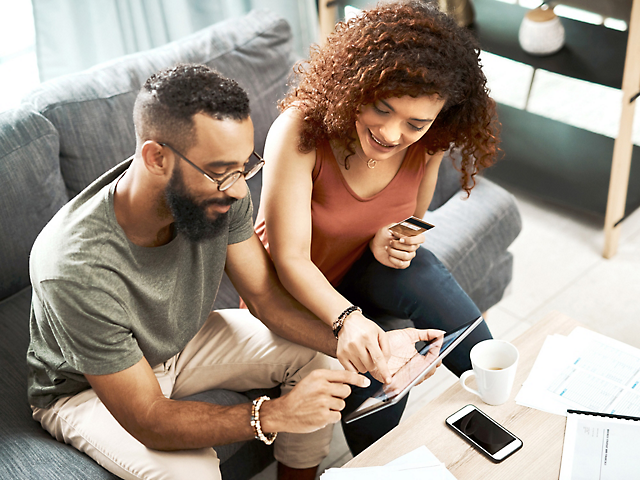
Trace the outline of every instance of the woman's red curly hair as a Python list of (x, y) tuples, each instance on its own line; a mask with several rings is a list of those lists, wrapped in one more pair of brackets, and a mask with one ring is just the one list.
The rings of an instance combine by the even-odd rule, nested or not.
[(410, 96), (438, 95), (447, 100), (442, 110), (421, 141), (429, 154), (448, 150), (452, 145), (461, 152), (462, 160), (458, 167), (462, 174), (461, 185), (468, 194), (475, 185), (475, 174), (494, 163), (498, 149), (498, 124), (495, 112), (495, 102), (489, 97), (486, 82), (479, 60), (479, 45), (466, 29), (457, 26), (454, 20), (427, 2), (410, 1), (401, 3), (384, 3), (363, 12), (361, 16), (338, 24), (323, 47), (312, 46), (309, 60), (298, 63), (294, 68), (298, 82), (278, 105), (282, 111), (294, 105), (304, 116), (299, 148), (303, 153), (312, 150), (323, 140), (339, 141), (353, 155), (356, 139), (355, 122), (359, 107), (387, 98)]

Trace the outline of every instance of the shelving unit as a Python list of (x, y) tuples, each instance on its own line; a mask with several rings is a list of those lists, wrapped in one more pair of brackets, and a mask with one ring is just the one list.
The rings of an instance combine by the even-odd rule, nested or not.
[[(621, 122), (621, 129), (617, 140), (578, 128), (525, 111), (498, 104), (498, 112), (502, 126), (502, 146), (505, 156), (503, 161), (487, 171), (487, 176), (505, 184), (514, 186), (549, 201), (606, 217), (605, 222), (606, 235), (604, 256), (608, 258), (615, 254), (619, 224), (625, 213), (630, 213), (640, 206), (640, 163), (631, 164), (631, 158), (640, 159), (640, 147), (631, 145), (632, 110), (630, 120), (627, 106), (626, 123)], [(495, 0), (472, 0), (477, 14), (474, 29), (483, 50), (549, 71), (571, 77), (623, 90), (624, 101), (628, 103), (631, 96), (640, 89), (640, 73), (637, 68), (640, 58), (633, 52), (640, 49), (640, 38), (632, 40), (636, 46), (627, 52), (628, 33), (562, 18), (566, 34), (566, 43), (562, 50), (548, 57), (531, 56), (522, 50), (518, 42), (518, 29), (527, 9)], [(612, 166), (612, 155), (616, 147), (620, 152), (617, 164)], [(623, 89), (623, 71), (627, 81), (627, 86)], [(635, 5), (637, 19), (639, 5)]]

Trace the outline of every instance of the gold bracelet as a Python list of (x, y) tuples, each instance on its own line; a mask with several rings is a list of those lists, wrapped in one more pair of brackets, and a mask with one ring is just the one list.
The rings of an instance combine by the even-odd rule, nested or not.
[(269, 433), (265, 434), (262, 430), (260, 420), (260, 408), (264, 402), (270, 400), (270, 397), (266, 396), (262, 396), (257, 399), (253, 400), (252, 404), (251, 421), (251, 426), (253, 427), (255, 439), (259, 440), (267, 445), (271, 445), (275, 440), (277, 436), (277, 432), (275, 433)]

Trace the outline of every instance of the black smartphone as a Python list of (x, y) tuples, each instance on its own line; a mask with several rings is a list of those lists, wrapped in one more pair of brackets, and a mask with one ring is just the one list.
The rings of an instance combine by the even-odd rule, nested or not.
[(449, 417), (445, 420), (446, 424), (461, 436), (493, 461), (497, 463), (502, 461), (522, 447), (522, 441), (483, 412), (473, 405), (467, 405)]

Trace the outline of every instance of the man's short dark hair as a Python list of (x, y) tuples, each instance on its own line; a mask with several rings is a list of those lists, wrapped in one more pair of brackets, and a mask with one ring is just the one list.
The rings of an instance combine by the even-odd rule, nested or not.
[(226, 78), (208, 66), (196, 64), (179, 64), (173, 67), (160, 71), (150, 76), (141, 89), (136, 99), (133, 115), (138, 138), (143, 142), (149, 140), (167, 143), (182, 151), (188, 150), (195, 142), (195, 133), (193, 129), (193, 116), (199, 112), (217, 119), (232, 119), (240, 121), (246, 119), (250, 113), (248, 94), (233, 80)]

